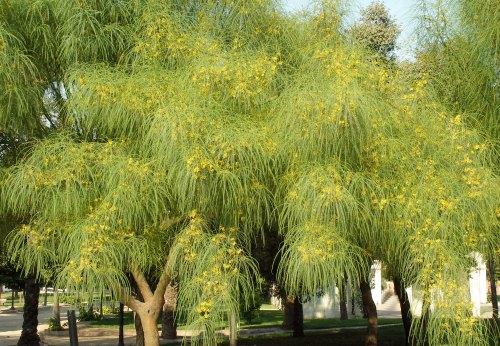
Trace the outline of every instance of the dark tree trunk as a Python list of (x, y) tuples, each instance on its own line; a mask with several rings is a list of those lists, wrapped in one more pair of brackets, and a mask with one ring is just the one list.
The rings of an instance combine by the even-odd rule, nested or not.
[(351, 299), (351, 314), (354, 315), (355, 315), (355, 296), (354, 292), (352, 292)]
[(295, 297), (293, 304), (294, 317), (293, 324), (293, 337), (300, 337), (304, 336), (303, 319), (303, 307), (298, 297)]
[(342, 284), (340, 288), (340, 299), (339, 303), (340, 307), (340, 319), (343, 320), (348, 320), (347, 301), (347, 284), (346, 286), (347, 279), (347, 275), (344, 280), (343, 279)]
[(162, 326), (161, 337), (165, 339), (177, 339), (177, 326), (174, 314), (175, 314), (176, 301), (177, 297), (177, 289), (172, 285), (168, 285), (164, 295), (165, 299), (164, 308), (163, 306)]
[(15, 303), (14, 305), (15, 297), (15, 292), (16, 291), (12, 290), (11, 299), (11, 305), (10, 310), (15, 310)]
[(17, 345), (20, 346), (29, 346), (40, 345), (40, 338), (37, 332), (38, 320), (38, 308), (40, 289), (39, 285), (36, 282), (34, 277), (30, 277), (26, 279), (25, 286), (25, 297), (23, 317), (22, 333)]
[(161, 336), (164, 339), (176, 339), (177, 337), (177, 325), (175, 320), (174, 311), (169, 309), (163, 311), (162, 325), (162, 329)]
[(283, 302), (284, 315), (284, 319), (282, 324), (282, 328), (286, 330), (291, 330), (293, 329), (294, 321), (294, 305), (293, 300), (290, 299), (285, 295), (281, 297), (281, 298)]
[(415, 332), (419, 334), (415, 336), (415, 340), (418, 340), (418, 345), (427, 346), (429, 345), (428, 340), (428, 324), (430, 316), (430, 302), (429, 293), (424, 291), (424, 293), (422, 296), (422, 311), (420, 319), (420, 325), (418, 331)]
[(498, 303), (496, 285), (496, 274), (495, 276), (496, 270), (494, 260), (494, 256), (490, 254), (490, 257), (488, 261), (488, 268), (490, 276), (491, 299), (492, 302), (493, 316), (494, 319), (498, 319)]
[(370, 284), (366, 281), (361, 281), (360, 286), (361, 292), (363, 305), (366, 311), (368, 320), (368, 326), (367, 333), (365, 341), (365, 345), (370, 346), (376, 346), (377, 344), (378, 319), (376, 306), (372, 298)]
[(103, 292), (101, 292), (100, 301), (100, 319), (103, 319), (103, 298), (104, 300)]
[(119, 339), (118, 346), (124, 346), (124, 304), (120, 303), (119, 308)]
[(404, 285), (399, 277), (394, 277), (394, 288), (399, 300), (401, 310), (401, 314), (405, 331), (406, 339), (406, 345), (412, 344), (410, 337), (410, 330), (412, 322), (412, 316), (409, 299)]

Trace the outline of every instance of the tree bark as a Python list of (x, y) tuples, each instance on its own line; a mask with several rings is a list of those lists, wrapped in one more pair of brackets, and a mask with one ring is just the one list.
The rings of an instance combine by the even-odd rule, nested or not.
[(234, 312), (232, 312), (230, 318), (230, 338), (229, 336), (230, 342), (230, 346), (237, 346), (237, 329), (236, 316)]
[(378, 319), (376, 306), (372, 298), (370, 284), (366, 281), (361, 281), (360, 286), (363, 304), (366, 310), (368, 321), (368, 326), (367, 333), (365, 341), (365, 345), (370, 346), (377, 346)]
[(288, 297), (287, 298), (284, 294), (281, 298), (281, 299), (283, 303), (284, 319), (282, 324), (282, 328), (286, 330), (291, 330), (293, 329), (294, 321), (294, 305), (293, 300)]
[(162, 328), (161, 337), (165, 339), (177, 339), (177, 327), (175, 319), (175, 311), (177, 295), (177, 289), (173, 284), (169, 284), (166, 290), (164, 295), (165, 301), (163, 308)]
[(141, 326), (142, 324), (143, 336), (143, 341), (145, 346), (159, 346), (159, 337), (157, 325), (157, 320), (158, 314), (153, 314), (147, 311), (149, 309), (143, 309), (135, 316), (139, 315)]
[(495, 255), (491, 254), (488, 261), (488, 268), (490, 276), (491, 299), (492, 305), (493, 318), (498, 320), (498, 312), (499, 312), (497, 295), (496, 284), (496, 274), (495, 276), (496, 270), (494, 260), (494, 256)]
[(340, 288), (340, 297), (339, 301), (340, 311), (340, 319), (343, 320), (348, 320), (347, 301), (347, 287), (346, 283), (347, 279), (347, 275), (342, 282), (342, 284)]
[(293, 303), (294, 318), (293, 327), (293, 337), (303, 337), (304, 335), (303, 322), (303, 307), (301, 302), (300, 302), (298, 297), (296, 296)]
[(103, 296), (103, 292), (101, 292), (100, 301), (100, 319), (103, 319), (103, 301), (104, 297)]
[(134, 325), (136, 332), (136, 346), (145, 346), (144, 330), (141, 321), (141, 319), (138, 313), (136, 312), (134, 315)]
[(14, 302), (15, 298), (15, 290), (12, 290), (11, 299), (11, 305), (10, 310), (15, 310), (15, 306)]
[(55, 324), (56, 329), (62, 329), (60, 322), (61, 321), (60, 314), (59, 296), (57, 288), (54, 288), (54, 298), (52, 310), (53, 314), (54, 322), (55, 320), (54, 326)]
[(411, 308), (408, 296), (406, 292), (406, 289), (400, 278), (396, 276), (394, 279), (394, 288), (399, 300), (402, 318), (405, 331), (406, 339), (406, 346), (411, 344), (410, 336), (410, 332), (412, 321), (412, 317)]
[[(164, 303), (164, 294), (169, 281), (165, 269), (153, 293), (142, 272), (134, 268), (131, 271), (137, 287), (137, 297), (128, 296), (125, 293), (123, 298), (128, 306), (136, 313), (135, 319), (136, 329), (138, 333), (136, 337), (138, 346), (141, 341), (147, 346), (159, 346), (159, 335), (157, 325), (158, 318)], [(142, 327), (143, 336), (140, 339), (141, 328), (138, 326)], [(141, 297), (143, 299), (136, 299)]]
[(34, 277), (30, 277), (26, 279), (25, 286), (25, 299), (23, 317), (22, 333), (17, 345), (20, 346), (29, 346), (40, 345), (40, 338), (37, 332), (38, 320), (38, 308), (40, 289), (39, 285), (36, 282)]

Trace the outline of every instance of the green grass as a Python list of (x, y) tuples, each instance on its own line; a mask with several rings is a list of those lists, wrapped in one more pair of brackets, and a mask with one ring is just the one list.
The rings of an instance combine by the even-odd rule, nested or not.
[[(341, 320), (337, 318), (328, 318), (324, 319), (304, 320), (304, 329), (313, 329), (338, 328), (364, 326), (367, 324), (366, 319), (360, 318), (354, 318), (347, 320)], [(283, 312), (279, 310), (260, 310), (256, 318), (250, 323), (243, 320), (239, 328), (247, 328), (252, 329), (257, 328), (276, 327), (280, 327), (283, 320)], [(119, 321), (118, 317), (114, 316), (100, 320), (91, 322), (90, 325), (97, 328), (118, 328)], [(133, 312), (125, 312), (124, 319), (124, 329), (134, 329)], [(379, 325), (401, 323), (401, 319), (379, 319)], [(187, 326), (180, 325), (178, 328), (180, 330), (187, 329)], [(158, 323), (159, 327), (161, 327), (161, 323)]]
[[(118, 328), (119, 324), (119, 319), (116, 315), (112, 317), (108, 317), (101, 320), (91, 321), (90, 324), (91, 327), (100, 328)], [(125, 312), (124, 315), (124, 329), (134, 329), (134, 325), (133, 312), (129, 311), (131, 312)], [(159, 326), (161, 327), (161, 323)]]
[[(342, 346), (363, 345), (364, 341), (365, 333), (358, 330), (340, 329), (333, 332), (325, 332), (319, 331), (309, 332), (303, 337), (298, 338), (290, 337), (290, 335), (277, 335), (257, 337), (238, 337), (238, 345), (247, 346), (298, 346), (321, 345), (335, 345)], [(403, 326), (391, 326), (378, 329), (378, 345), (388, 346), (405, 345), (405, 336)], [(227, 342), (222, 345), (228, 345)]]
[[(367, 322), (366, 319), (360, 318), (352, 318), (348, 320), (341, 320), (337, 318), (327, 318), (323, 319), (304, 319), (304, 329), (340, 328), (344, 327), (365, 326)], [(242, 320), (241, 328), (251, 328), (274, 327), (279, 327), (283, 321), (283, 312), (279, 310), (260, 310), (256, 318), (250, 323)], [(402, 323), (400, 318), (395, 318), (381, 319), (379, 317), (379, 324), (381, 325), (385, 324)]]

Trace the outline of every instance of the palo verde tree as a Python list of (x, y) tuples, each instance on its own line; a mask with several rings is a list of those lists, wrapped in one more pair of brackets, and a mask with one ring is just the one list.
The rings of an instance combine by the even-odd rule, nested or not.
[[(437, 3), (421, 3), (421, 21), (426, 30), (421, 32), (421, 48), (416, 61), (429, 76), (429, 86), (438, 98), (457, 114), (461, 114), (463, 121), (477, 130), (483, 138), (484, 145), (492, 150), (494, 170), (498, 173), (499, 130), (500, 122), (498, 116), (499, 111), (498, 100), (498, 60), (499, 54), (498, 45), (500, 30), (496, 24), (500, 15), (495, 2), (489, 1), (446, 1)], [(483, 244), (481, 252), (488, 257), (493, 292), (495, 291), (494, 276), (495, 271), (494, 258), (499, 253), (498, 244)], [(498, 306), (494, 292), (492, 296), (493, 305)]]
[[(317, 11), (298, 21), (284, 15), (274, 1), (149, 1), (119, 2), (52, 2), (61, 16), (56, 28), (62, 36), (60, 54), (69, 65), (63, 76), (67, 90), (64, 117), (68, 126), (45, 140), (36, 141), (20, 162), (7, 171), (2, 186), (2, 203), (11, 212), (28, 220), (9, 237), (10, 256), (28, 272), (38, 272), (57, 259), (59, 284), (89, 294), (109, 288), (140, 316), (147, 345), (158, 345), (156, 319), (162, 307), (165, 287), (173, 276), (179, 281), (178, 310), (195, 329), (204, 331), (203, 344), (216, 343), (215, 328), (237, 318), (240, 297), (249, 300), (258, 268), (249, 255), (253, 240), (270, 227), (278, 224), (284, 240), (279, 267), (280, 281), (290, 293), (300, 297), (342, 282), (347, 271), (357, 283), (366, 284), (370, 261), (376, 258), (392, 263), (410, 285), (422, 287), (426, 312), (432, 301), (435, 309), (411, 327), (415, 336), (424, 324), (428, 343), (485, 344), (484, 324), (469, 318), (461, 284), (470, 264), (466, 256), (474, 249), (473, 237), (481, 237), (480, 229), (492, 227), (498, 180), (488, 167), (488, 151), (458, 116), (425, 92), (423, 80), (408, 94), (399, 79), (360, 48), (349, 45), (341, 34), (343, 9), (335, 2), (323, 1)], [(131, 273), (144, 300), (130, 294), (127, 273)], [(376, 343), (376, 314), (370, 321), (369, 345)], [(439, 295), (454, 284), (460, 294), (451, 297)], [(466, 159), (456, 146), (469, 151)], [(490, 233), (484, 234), (485, 241), (493, 241)]]
[[(428, 81), (425, 77), (408, 84), (398, 74), (378, 65), (361, 52), (341, 45), (338, 35), (325, 35), (313, 41), (315, 45), (307, 50), (310, 54), (304, 76), (282, 96), (285, 105), (278, 127), (287, 135), (286, 148), (291, 148), (288, 169), (281, 179), (277, 195), (285, 242), (281, 270), (285, 283), (295, 292), (313, 292), (342, 280), (345, 269), (361, 282), (370, 258), (381, 258), (405, 284), (420, 288), (423, 301), (423, 316), (407, 326), (409, 337), (419, 343), (486, 344), (488, 332), (485, 323), (469, 316), (468, 287), (463, 285), (471, 264), (470, 253), (479, 250), (485, 244), (497, 244), (495, 211), (498, 206), (498, 178), (491, 167), (491, 152), (481, 135), (463, 123), (463, 118), (440, 101), (427, 87)], [(376, 315), (369, 321), (370, 329), (367, 344), (376, 344)], [(320, 12), (318, 21), (326, 17)], [(322, 27), (316, 23), (312, 30)]]
[[(28, 219), (9, 239), (11, 257), (27, 271), (39, 273), (50, 263), (58, 263), (57, 283), (87, 294), (109, 288), (140, 315), (147, 344), (158, 344), (156, 319), (162, 306), (163, 293), (171, 275), (176, 275), (181, 283), (178, 304), (191, 322), (206, 330), (204, 343), (214, 343), (214, 326), (238, 312), (239, 297), (248, 297), (255, 274), (255, 266), (238, 244), (246, 244), (270, 217), (272, 197), (265, 185), (273, 182), (271, 160), (277, 146), (269, 138), (272, 132), (262, 119), (271, 96), (279, 92), (279, 53), (289, 48), (283, 41), (280, 13), (268, 2), (131, 2), (122, 4), (94, 2), (52, 2), (60, 16), (56, 27), (61, 37), (60, 55), (69, 65), (64, 77), (66, 86), (65, 115), (69, 125), (48, 139), (35, 143), (22, 162), (9, 170), (3, 183), (2, 200), (10, 211)], [(145, 300), (140, 302), (128, 293), (127, 272), (132, 274)], [(145, 277), (145, 272), (158, 272), (154, 293)], [(77, 34), (78, 30), (96, 38), (96, 46)], [(113, 61), (114, 52), (122, 52), (120, 62)], [(259, 31), (266, 40), (254, 36)], [(130, 45), (123, 38), (134, 38)], [(130, 18), (137, 18), (136, 26)]]

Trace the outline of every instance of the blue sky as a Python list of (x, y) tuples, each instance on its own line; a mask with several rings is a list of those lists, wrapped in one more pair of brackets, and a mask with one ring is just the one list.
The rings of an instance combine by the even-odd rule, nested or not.
[[(398, 46), (398, 55), (405, 57), (411, 57), (410, 50), (414, 46), (413, 41), (412, 34), (415, 23), (414, 19), (415, 13), (414, 8), (415, 4), (415, 0), (382, 0), (388, 9), (390, 13), (396, 20), (402, 31), (397, 42)], [(312, 4), (314, 0), (281, 0), (286, 10), (295, 11), (306, 8)], [(360, 10), (372, 2), (372, 0), (353, 0), (350, 3), (354, 16), (353, 20), (358, 18)]]

